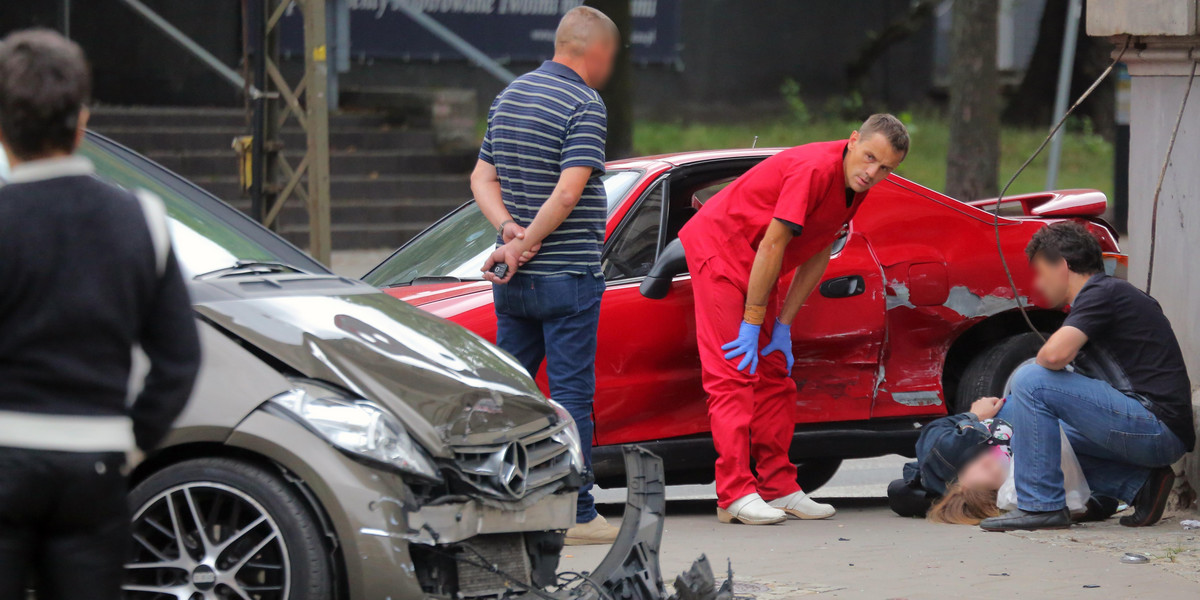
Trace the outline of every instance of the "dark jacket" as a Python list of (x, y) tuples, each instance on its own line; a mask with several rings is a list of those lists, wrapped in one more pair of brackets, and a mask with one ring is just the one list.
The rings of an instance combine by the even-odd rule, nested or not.
[(973, 414), (968, 412), (940, 418), (924, 426), (916, 444), (917, 461), (905, 464), (903, 478), (892, 482), (888, 489), (889, 504), (895, 512), (903, 516), (924, 516), (932, 502), (946, 493), (948, 485), (955, 480), (960, 469), (993, 445), (993, 432)]
[[(165, 224), (160, 215), (158, 233), (152, 233), (143, 204), (135, 194), (96, 179), (86, 158), (74, 157), (33, 162), (13, 168), (9, 184), (0, 187), (0, 337), (0, 417), (8, 424), (0, 429), (0, 446), (79, 451), (119, 450), (121, 444), (150, 449), (159, 443), (187, 402), (199, 364), (200, 348), (189, 296), (169, 244), (156, 243), (154, 236), (165, 238)], [(132, 354), (136, 345), (148, 356), (151, 368), (137, 397), (130, 399)]]

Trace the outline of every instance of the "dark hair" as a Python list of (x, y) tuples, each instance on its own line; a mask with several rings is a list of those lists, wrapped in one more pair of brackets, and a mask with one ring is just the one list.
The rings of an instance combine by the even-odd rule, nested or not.
[(860, 138), (866, 138), (876, 133), (883, 134), (895, 150), (902, 153), (907, 154), (910, 144), (909, 134), (904, 124), (892, 114), (881, 113), (871, 115), (862, 125), (859, 129)]
[(1031, 263), (1036, 256), (1041, 255), (1045, 261), (1056, 262), (1061, 259), (1065, 259), (1070, 271), (1084, 275), (1090, 275), (1104, 271), (1103, 255), (1098, 241), (1084, 226), (1072, 221), (1063, 221), (1044, 227), (1035, 232), (1024, 251)]
[(83, 52), (77, 44), (50, 29), (31, 29), (14, 32), (0, 41), (0, 132), (9, 148), (19, 159), (28, 160), (57, 151), (74, 151), (79, 114), (91, 93), (91, 74)]

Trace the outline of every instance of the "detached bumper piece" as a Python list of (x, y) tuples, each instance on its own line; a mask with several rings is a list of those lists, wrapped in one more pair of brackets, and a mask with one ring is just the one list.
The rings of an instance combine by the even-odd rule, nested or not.
[(625, 511), (617, 540), (595, 571), (588, 575), (582, 584), (553, 594), (554, 598), (580, 600), (733, 600), (731, 568), (725, 582), (718, 588), (710, 565), (704, 555), (674, 581), (675, 594), (668, 595), (663, 585), (659, 557), (666, 507), (663, 462), (657, 455), (639, 447), (626, 448), (624, 453), (628, 495)]

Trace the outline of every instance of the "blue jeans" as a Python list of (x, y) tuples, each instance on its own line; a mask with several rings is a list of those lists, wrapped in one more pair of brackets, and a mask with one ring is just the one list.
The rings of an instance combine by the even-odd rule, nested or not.
[[(595, 274), (526, 275), (519, 272), (506, 284), (492, 286), (498, 324), (497, 345), (514, 356), (535, 378), (545, 359), (552, 399), (564, 406), (572, 415), (579, 430), (587, 471), (591, 471), (591, 450), (594, 430), (592, 408), (595, 389), (595, 361), (601, 296), (605, 288), (604, 280)], [(585, 524), (597, 517), (589, 483), (579, 490), (576, 521)]]
[(1064, 479), (1061, 468), (1060, 426), (1067, 435), (1093, 494), (1113, 497), (1126, 502), (1132, 501), (1147, 479), (1151, 469), (1172, 464), (1184, 455), (1186, 450), (1180, 440), (1152, 413), (1137, 400), (1120, 392), (1105, 382), (1067, 371), (1055, 371), (1030, 363), (1015, 373), (1007, 400), (999, 416), (1013, 425), (1012, 447), (1019, 509), (1027, 511), (1053, 511), (1065, 507)]

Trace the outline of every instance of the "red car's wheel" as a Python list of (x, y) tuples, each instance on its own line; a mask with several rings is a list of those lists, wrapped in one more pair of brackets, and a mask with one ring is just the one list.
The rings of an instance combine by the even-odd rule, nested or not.
[(1036, 357), (1043, 341), (1033, 332), (1027, 332), (1006, 338), (996, 343), (973, 359), (963, 373), (952, 408), (955, 413), (965, 412), (976, 399), (987, 396), (998, 397), (1003, 396), (1007, 382), (1016, 369), (1030, 359)]
[(822, 487), (832, 479), (842, 463), (842, 459), (821, 459), (807, 461), (797, 464), (797, 481), (804, 492), (811, 493)]

